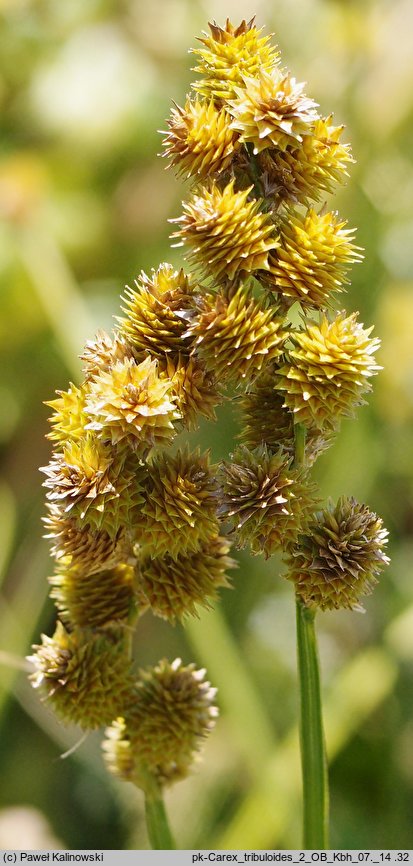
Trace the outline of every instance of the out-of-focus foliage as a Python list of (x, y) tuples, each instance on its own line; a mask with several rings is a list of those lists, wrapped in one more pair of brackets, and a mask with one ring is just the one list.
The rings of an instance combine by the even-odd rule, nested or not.
[[(56, 3), (51, 0), (2, 0), (0, 7), (0, 399), (1, 484), (0, 489), (0, 728), (0, 845), (10, 847), (146, 848), (142, 796), (127, 785), (118, 785), (106, 775), (97, 738), (92, 734), (67, 760), (55, 760), (80, 738), (76, 729), (60, 729), (27, 683), (24, 658), (41, 630), (49, 631), (54, 614), (46, 595), (50, 562), (40, 523), (44, 502), (37, 467), (49, 462), (45, 400), (79, 376), (81, 348), (99, 327), (110, 328), (124, 284), (166, 259), (180, 266), (179, 252), (169, 249), (167, 218), (180, 214), (183, 186), (156, 156), (172, 98), (182, 105), (192, 76), (187, 50), (211, 19), (252, 17), (275, 33), (287, 63), (335, 123), (345, 122), (357, 161), (348, 184), (335, 200), (341, 216), (358, 227), (357, 242), (366, 249), (366, 261), (352, 272), (347, 309), (358, 309), (366, 326), (374, 322), (384, 345), (377, 359), (385, 368), (376, 381), (370, 405), (344, 424), (335, 446), (317, 461), (317, 474), (324, 496), (354, 496), (381, 514), (390, 532), (391, 566), (366, 604), (366, 615), (346, 611), (319, 614), (319, 623), (332, 787), (333, 848), (412, 848), (413, 756), (413, 540), (413, 205), (413, 55), (411, 49), (413, 10), (410, 0), (258, 0), (254, 3), (216, 0), (97, 0)], [(221, 718), (195, 775), (176, 788), (167, 804), (181, 847), (298, 847), (300, 822), (294, 624), (291, 586), (280, 578), (277, 556), (264, 563), (240, 553), (233, 591), (223, 590), (220, 606), (185, 628), (146, 616), (139, 630), (136, 653), (143, 667), (165, 656), (205, 665), (212, 683), (219, 687)], [(228, 454), (238, 429), (226, 406), (217, 410), (221, 424), (204, 423), (200, 443), (218, 457)]]

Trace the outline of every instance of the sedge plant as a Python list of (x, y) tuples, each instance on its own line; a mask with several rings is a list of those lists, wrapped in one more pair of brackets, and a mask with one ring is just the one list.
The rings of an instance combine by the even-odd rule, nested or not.
[[(191, 272), (164, 262), (126, 289), (112, 335), (100, 331), (83, 349), (84, 379), (50, 401), (53, 455), (45, 471), (48, 513), (45, 522), (56, 567), (49, 581), (58, 616), (55, 633), (34, 649), (32, 682), (63, 723), (73, 722), (85, 729), (106, 728), (103, 749), (108, 771), (144, 790), (149, 838), (154, 848), (174, 847), (163, 802), (162, 789), (187, 776), (202, 743), (216, 722), (215, 692), (202, 671), (175, 658), (140, 670), (132, 657), (132, 635), (146, 611), (173, 624), (216, 602), (234, 564), (230, 544), (268, 558), (280, 550), (296, 597), (305, 848), (328, 849), (328, 791), (315, 620), (317, 611), (346, 608), (359, 611), (361, 597), (371, 591), (388, 559), (384, 551), (387, 535), (380, 518), (364, 504), (344, 496), (322, 505), (310, 471), (315, 461), (333, 442), (343, 418), (353, 417), (371, 389), (371, 378), (379, 369), (374, 356), (380, 341), (342, 303), (350, 266), (362, 259), (352, 228), (323, 202), (346, 179), (352, 160), (349, 144), (342, 142), (343, 127), (335, 125), (282, 65), (278, 49), (253, 21), (212, 25), (193, 51), (198, 77), (183, 106), (173, 106), (163, 144), (167, 164), (191, 182), (181, 215), (172, 221), (175, 246), (182, 247)], [(234, 404), (240, 423), (239, 442), (220, 464), (211, 464), (210, 454), (175, 443), (178, 433), (196, 430), (201, 418), (216, 422), (215, 407), (224, 400)]]

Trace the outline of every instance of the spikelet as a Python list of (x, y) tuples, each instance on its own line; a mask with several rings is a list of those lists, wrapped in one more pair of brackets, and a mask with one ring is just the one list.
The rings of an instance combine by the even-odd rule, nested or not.
[(133, 519), (133, 512), (143, 500), (141, 493), (142, 487), (139, 481), (142, 470), (133, 455), (128, 456), (125, 451), (117, 453), (112, 446), (97, 439), (95, 435), (89, 432), (77, 441), (68, 441), (61, 452), (55, 453), (49, 465), (41, 469), (47, 476), (44, 486), (49, 490), (47, 497), (50, 502), (58, 504), (64, 513), (77, 520), (78, 526), (99, 530), (104, 529), (113, 537), (123, 525), (130, 525)]
[(176, 406), (182, 417), (182, 423), (189, 430), (196, 430), (199, 425), (199, 418), (203, 417), (212, 421), (216, 421), (215, 407), (221, 403), (223, 398), (218, 388), (216, 376), (205, 368), (204, 364), (195, 356), (188, 358), (180, 356), (175, 361), (169, 356), (166, 361), (166, 374), (172, 382), (172, 392), (176, 397)]
[(139, 526), (141, 533), (138, 538), (146, 552), (153, 557), (163, 556), (169, 554), (173, 559), (196, 551), (211, 538), (216, 536), (218, 527), (216, 515), (216, 484), (208, 453), (201, 455), (199, 449), (191, 453), (187, 447), (173, 456), (167, 453), (157, 455), (149, 469), (145, 489), (145, 502), (142, 507)]
[(242, 285), (234, 292), (205, 296), (199, 303), (199, 312), (190, 325), (189, 331), (195, 340), (195, 346), (197, 353), (209, 370), (213, 371), (219, 381), (231, 381), (236, 383), (253, 378), (272, 360), (279, 358), (287, 335), (284, 320), (275, 306), (266, 308), (263, 301), (256, 301), (246, 285)]
[(183, 619), (189, 615), (196, 615), (198, 606), (209, 608), (218, 596), (218, 589), (230, 586), (226, 572), (227, 570), (236, 567), (236, 563), (228, 554), (231, 545), (226, 538), (218, 536), (211, 538), (194, 553), (187, 555), (178, 555), (175, 560), (170, 556), (152, 558), (148, 556), (142, 558), (139, 563), (140, 590), (154, 614), (172, 622)]
[[(242, 428), (238, 439), (251, 450), (265, 444), (269, 450), (275, 452), (282, 446), (283, 450), (292, 458), (295, 452), (294, 419), (293, 413), (284, 406), (284, 397), (275, 390), (276, 380), (276, 370), (269, 368), (256, 379), (252, 387), (239, 398), (238, 405), (240, 411)], [(320, 454), (332, 444), (334, 432), (322, 432), (313, 428), (307, 428), (305, 447), (306, 462), (308, 466), (312, 465)]]
[(187, 777), (201, 744), (214, 726), (218, 711), (214, 704), (216, 691), (205, 678), (205, 670), (197, 670), (193, 664), (184, 666), (179, 658), (171, 663), (163, 659), (156, 667), (141, 671), (136, 687), (136, 698), (128, 713), (118, 718), (106, 731), (106, 738), (103, 744), (104, 755), (109, 771), (126, 781), (131, 781), (149, 793), (155, 783), (161, 787)]
[(94, 530), (86, 526), (79, 526), (76, 520), (69, 516), (57, 505), (49, 502), (48, 506), (49, 516), (44, 518), (44, 523), (49, 533), (44, 537), (52, 540), (51, 553), (60, 565), (80, 567), (85, 573), (91, 573), (110, 568), (122, 562), (127, 562), (131, 554), (129, 539), (124, 527), (119, 528), (113, 535), (108, 533), (106, 529)]
[(43, 698), (65, 724), (75, 723), (86, 729), (95, 729), (107, 724), (116, 716), (122, 712), (130, 697), (133, 682), (126, 650), (125, 631), (119, 626), (99, 631), (88, 629), (75, 629), (69, 633), (59, 622), (52, 638), (42, 635), (42, 645), (33, 647), (36, 653), (28, 659), (36, 666), (31, 678), (34, 687), (38, 688)]
[(133, 346), (119, 333), (115, 331), (112, 338), (103, 330), (99, 330), (96, 335), (95, 340), (88, 340), (80, 357), (85, 363), (83, 370), (85, 375), (86, 382), (95, 379), (102, 372), (108, 372), (115, 363), (134, 358)]
[(199, 65), (193, 69), (204, 77), (192, 85), (193, 89), (208, 97), (212, 97), (218, 100), (227, 100), (235, 95), (235, 89), (237, 85), (242, 86), (245, 75), (253, 77), (262, 69), (269, 71), (277, 64), (279, 56), (277, 48), (268, 44), (271, 36), (260, 37), (261, 30), (256, 29), (253, 18), (247, 23), (244, 19), (237, 28), (227, 19), (225, 29), (218, 26), (215, 22), (209, 24), (211, 35), (204, 33), (200, 41), (205, 47), (190, 50), (199, 57)]
[(373, 354), (381, 343), (377, 338), (370, 339), (371, 328), (364, 330), (362, 324), (357, 322), (357, 312), (347, 316), (343, 310), (331, 321), (323, 314), (320, 324), (308, 321), (304, 330), (291, 335), (294, 348), (288, 352), (285, 365), (280, 368), (277, 388), (284, 393), (286, 406), (293, 411), (295, 420), (311, 427), (334, 430), (340, 417), (353, 417), (355, 408), (364, 403), (363, 395), (372, 389), (368, 379), (381, 368), (376, 365)]
[(348, 608), (362, 611), (359, 601), (361, 596), (370, 593), (377, 582), (377, 576), (389, 561), (383, 549), (387, 541), (387, 530), (383, 528), (382, 520), (365, 505), (359, 503), (353, 498), (341, 497), (335, 506), (331, 501), (325, 510), (317, 512), (304, 535), (300, 537), (287, 559), (289, 570), (287, 577), (295, 583), (296, 591), (305, 604), (326, 609)]
[(229, 519), (233, 525), (238, 546), (243, 548), (248, 544), (254, 554), (263, 553), (267, 557), (279, 549), (288, 547), (295, 541), (299, 532), (303, 530), (310, 515), (316, 507), (315, 486), (307, 479), (302, 471), (292, 468), (290, 457), (280, 448), (278, 452), (272, 454), (264, 445), (251, 451), (244, 446), (239, 446), (231, 457), (231, 462), (223, 461), (221, 474), (222, 486), (221, 504), (218, 512), (221, 517)]
[(162, 263), (157, 270), (153, 270), (150, 277), (143, 272), (135, 283), (136, 289), (126, 288), (123, 311), (126, 314), (124, 318), (118, 317), (120, 332), (133, 346), (139, 360), (143, 360), (149, 352), (152, 357), (163, 358), (167, 354), (189, 353), (190, 347), (184, 338), (187, 314), (194, 306), (193, 296), (195, 285), (182, 269), (178, 271), (169, 263)]
[(182, 229), (173, 233), (172, 238), (181, 238), (177, 246), (188, 245), (190, 252), (190, 257), (201, 269), (206, 276), (211, 276), (218, 282), (240, 278), (257, 270), (268, 268), (268, 252), (278, 246), (274, 226), (268, 213), (260, 211), (262, 201), (247, 199), (253, 187), (235, 192), (233, 180), (222, 189), (213, 183), (210, 188), (204, 188), (187, 202), (183, 203), (184, 212), (182, 217), (170, 221), (180, 223)]
[(315, 102), (303, 93), (304, 83), (297, 83), (295, 79), (275, 67), (269, 72), (263, 69), (253, 78), (244, 76), (243, 86), (235, 88), (236, 98), (231, 100), (228, 109), (233, 117), (232, 128), (239, 132), (241, 142), (253, 145), (254, 155), (269, 147), (284, 150), (289, 146), (302, 142), (304, 136), (311, 134), (315, 122), (318, 118)]
[(138, 612), (138, 595), (136, 585), (136, 574), (134, 566), (121, 564), (109, 569), (90, 574), (77, 567), (63, 568), (49, 579), (53, 588), (50, 595), (55, 601), (60, 617), (68, 626), (99, 628), (115, 623), (130, 623)]
[(172, 383), (166, 378), (159, 378), (157, 362), (148, 357), (139, 364), (127, 359), (123, 362), (118, 362), (107, 372), (102, 372), (90, 385), (90, 392), (85, 410), (91, 419), (86, 428), (96, 431), (105, 440), (109, 439), (113, 445), (121, 444), (129, 447), (139, 456), (145, 456), (153, 447), (168, 444), (175, 435), (174, 423), (180, 416), (175, 405), (176, 398), (171, 394)]
[(77, 440), (84, 436), (85, 430), (88, 420), (85, 409), (88, 392), (88, 387), (84, 384), (78, 387), (71, 383), (68, 391), (57, 391), (58, 397), (51, 401), (47, 401), (46, 405), (50, 406), (54, 411), (48, 422), (52, 425), (52, 431), (46, 436), (50, 440), (64, 443), (69, 440)]
[(350, 264), (359, 261), (362, 257), (358, 248), (353, 244), (354, 236), (353, 230), (345, 228), (347, 222), (339, 220), (338, 215), (333, 213), (318, 214), (310, 208), (304, 216), (295, 212), (290, 212), (280, 225), (280, 246), (269, 258), (270, 270), (262, 274), (263, 283), (273, 291), (278, 292), (294, 301), (298, 300), (303, 308), (325, 308), (331, 305), (337, 292), (342, 291), (347, 281), (346, 274)]
[(236, 131), (230, 127), (231, 118), (224, 108), (217, 109), (212, 100), (208, 102), (192, 101), (188, 98), (184, 108), (177, 106), (172, 109), (171, 118), (168, 122), (169, 130), (163, 142), (164, 148), (164, 155), (170, 159), (169, 165), (177, 168), (179, 173), (197, 177), (201, 180), (221, 173), (229, 169), (239, 146), (239, 137)]
[(307, 204), (312, 201), (319, 201), (322, 195), (333, 192), (336, 183), (343, 183), (348, 175), (347, 164), (354, 162), (349, 144), (343, 144), (339, 141), (345, 127), (332, 125), (332, 116), (315, 121), (311, 132), (303, 137), (302, 142), (290, 145), (284, 150), (269, 148), (262, 150), (258, 156), (258, 164), (265, 180), (269, 195), (273, 195), (277, 201)]

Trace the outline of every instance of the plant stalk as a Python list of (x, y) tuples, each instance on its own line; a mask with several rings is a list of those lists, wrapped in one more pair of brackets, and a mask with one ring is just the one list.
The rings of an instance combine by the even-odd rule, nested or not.
[(152, 849), (161, 850), (174, 850), (176, 847), (169, 825), (162, 794), (159, 790), (145, 794), (145, 814), (148, 834)]
[[(328, 772), (325, 747), (323, 724), (319, 661), (315, 625), (315, 611), (305, 605), (297, 595), (296, 602), (297, 651), (300, 698), (300, 738), (302, 773), (303, 805), (303, 845), (306, 850), (320, 849), (324, 850), (328, 849), (328, 817), (329, 813)], [(305, 446), (306, 428), (298, 423), (295, 427), (295, 466), (305, 466)]]
[(300, 736), (303, 790), (303, 843), (306, 850), (319, 849), (328, 850), (328, 777), (323, 728), (319, 665), (315, 627), (315, 612), (309, 608), (297, 597), (296, 601), (298, 666), (300, 690)]

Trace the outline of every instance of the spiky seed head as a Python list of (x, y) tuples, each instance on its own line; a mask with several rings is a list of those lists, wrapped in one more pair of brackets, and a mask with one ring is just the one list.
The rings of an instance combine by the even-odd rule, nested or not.
[(176, 355), (180, 352), (188, 354), (191, 348), (184, 336), (186, 329), (186, 318), (194, 303), (193, 296), (196, 285), (182, 269), (178, 271), (169, 263), (162, 263), (156, 271), (153, 269), (150, 277), (143, 272), (135, 283), (136, 289), (126, 288), (123, 310), (125, 317), (118, 317), (120, 332), (133, 346), (139, 360), (143, 360), (148, 353), (153, 357), (164, 359), (166, 353)]
[(335, 184), (344, 182), (348, 174), (347, 165), (354, 162), (349, 144), (344, 144), (339, 141), (345, 127), (332, 125), (332, 116), (315, 120), (311, 132), (302, 137), (302, 143), (295, 142), (284, 150), (276, 148), (268, 148), (260, 152), (257, 160), (270, 196), (274, 196), (276, 203), (287, 201), (294, 204), (298, 203), (307, 205), (312, 201), (319, 201), (323, 194), (333, 192)]
[(39, 690), (43, 698), (65, 724), (75, 723), (86, 729), (95, 729), (107, 724), (124, 710), (131, 694), (133, 683), (126, 647), (125, 633), (123, 627), (115, 626), (99, 631), (75, 628), (69, 632), (59, 622), (52, 638), (42, 634), (42, 645), (34, 647), (36, 653), (28, 659), (36, 666), (31, 678), (33, 686)]
[(199, 358), (194, 356), (189, 358), (180, 356), (175, 360), (168, 356), (166, 363), (166, 374), (172, 382), (173, 393), (176, 397), (177, 408), (181, 415), (183, 425), (190, 430), (198, 429), (200, 416), (212, 421), (216, 421), (215, 407), (221, 403), (223, 398), (218, 388), (217, 380), (214, 374), (206, 368)]
[(66, 567), (79, 567), (87, 574), (111, 568), (122, 562), (127, 562), (131, 555), (131, 544), (127, 533), (124, 527), (120, 527), (114, 535), (110, 534), (104, 529), (96, 530), (86, 526), (82, 526), (72, 517), (67, 515), (61, 506), (49, 502), (48, 506), (49, 516), (44, 518), (44, 523), (48, 531), (45, 537), (52, 540), (51, 553), (55, 558), (59, 565)]
[(364, 403), (363, 395), (372, 389), (368, 379), (379, 370), (373, 355), (380, 345), (378, 338), (369, 339), (373, 328), (364, 329), (362, 324), (357, 321), (357, 312), (347, 316), (343, 310), (332, 320), (323, 315), (319, 324), (309, 319), (303, 331), (294, 333), (291, 338), (294, 346), (286, 355), (286, 363), (279, 369), (277, 388), (284, 393), (286, 406), (294, 412), (295, 421), (321, 430), (326, 429), (336, 430), (339, 417), (353, 417), (356, 407)]
[(230, 126), (231, 118), (224, 108), (216, 108), (213, 100), (201, 101), (197, 98), (193, 101), (188, 98), (184, 108), (177, 106), (172, 109), (168, 132), (163, 142), (164, 148), (164, 155), (170, 159), (169, 166), (175, 166), (179, 173), (195, 176), (199, 179), (209, 178), (229, 169), (239, 145), (239, 134)]
[(252, 144), (255, 155), (270, 147), (283, 151), (289, 146), (302, 142), (304, 136), (311, 134), (318, 116), (315, 102), (303, 93), (304, 85), (276, 67), (269, 72), (263, 69), (254, 77), (244, 77), (243, 85), (235, 87), (236, 97), (230, 101), (228, 109), (233, 118), (232, 128), (239, 132), (241, 142)]
[(88, 393), (88, 387), (85, 383), (79, 387), (71, 383), (68, 392), (57, 390), (58, 397), (50, 401), (46, 401), (46, 405), (51, 407), (54, 411), (48, 422), (53, 426), (51, 432), (47, 434), (47, 438), (60, 443), (64, 443), (69, 440), (79, 440), (85, 433), (85, 428), (89, 420), (85, 410)]
[(253, 378), (271, 361), (280, 357), (287, 334), (284, 320), (275, 306), (266, 308), (263, 301), (255, 300), (247, 286), (242, 285), (234, 292), (206, 296), (198, 303), (198, 314), (191, 323), (189, 329), (195, 340), (196, 352), (204, 362), (208, 370), (214, 373), (218, 381), (231, 381), (237, 383)]
[(205, 678), (205, 670), (197, 670), (193, 664), (184, 666), (179, 658), (171, 663), (163, 659), (156, 667), (141, 671), (136, 687), (136, 698), (128, 713), (119, 718), (107, 729), (103, 749), (108, 768), (113, 774), (146, 790), (155, 783), (161, 786), (169, 785), (187, 776), (203, 742), (215, 724), (218, 711), (214, 703), (216, 692)]
[(253, 18), (247, 23), (244, 19), (237, 28), (227, 19), (225, 28), (219, 27), (215, 22), (209, 24), (211, 35), (204, 33), (200, 41), (204, 47), (191, 50), (199, 59), (199, 64), (193, 69), (203, 77), (192, 85), (193, 89), (207, 97), (226, 101), (235, 95), (236, 85), (242, 86), (245, 75), (253, 77), (262, 69), (270, 70), (278, 63), (279, 53), (276, 47), (268, 44), (272, 35), (260, 37), (261, 30), (256, 29)]
[[(242, 443), (252, 450), (265, 444), (269, 451), (277, 452), (281, 445), (285, 453), (292, 458), (295, 451), (294, 416), (292, 412), (284, 406), (284, 397), (275, 390), (276, 382), (276, 370), (270, 367), (259, 376), (248, 391), (240, 397), (238, 404), (240, 411), (242, 428), (239, 437)], [(335, 434), (330, 431), (322, 432), (313, 428), (307, 428), (305, 447), (306, 465), (312, 465), (320, 454), (328, 448), (332, 443)]]
[(264, 445), (250, 451), (244, 446), (239, 446), (231, 457), (231, 462), (223, 462), (221, 472), (222, 488), (221, 505), (218, 512), (221, 517), (228, 519), (232, 522), (238, 546), (243, 548), (248, 544), (254, 554), (264, 553), (267, 558), (277, 550), (292, 545), (316, 506), (315, 485), (310, 482), (303, 471), (292, 468), (291, 458), (281, 448), (275, 453), (271, 453)]
[(139, 562), (140, 585), (142, 593), (154, 614), (172, 622), (183, 619), (189, 615), (197, 615), (198, 606), (209, 608), (218, 596), (218, 589), (230, 586), (226, 571), (237, 566), (236, 562), (229, 556), (230, 544), (228, 539), (217, 535), (201, 546), (198, 551), (189, 555), (180, 555), (175, 559), (168, 555), (154, 558), (145, 555)]
[(55, 602), (61, 618), (67, 625), (82, 628), (101, 628), (114, 623), (127, 623), (132, 621), (138, 611), (138, 595), (136, 587), (136, 573), (133, 565), (121, 564), (112, 568), (90, 574), (77, 567), (61, 568), (49, 579), (53, 589), (50, 594)]
[(190, 257), (201, 269), (206, 276), (211, 276), (218, 282), (240, 278), (257, 270), (268, 268), (268, 252), (278, 246), (275, 229), (269, 214), (261, 210), (261, 200), (247, 200), (252, 188), (235, 191), (233, 179), (222, 190), (213, 182), (210, 188), (204, 188), (187, 202), (183, 203), (184, 212), (182, 217), (171, 221), (180, 223), (181, 229), (173, 233), (172, 237), (182, 239), (175, 246), (188, 245), (190, 252)]
[(217, 496), (217, 486), (209, 458), (209, 453), (200, 454), (199, 448), (191, 453), (187, 447), (173, 456), (167, 453), (157, 456), (149, 469), (145, 487), (145, 502), (142, 507), (139, 527), (141, 531), (139, 539), (145, 552), (154, 557), (169, 555), (174, 559), (199, 550), (202, 545), (217, 534), (218, 524), (216, 514)]
[(112, 536), (124, 525), (130, 525), (133, 519), (133, 512), (143, 500), (141, 495), (142, 487), (139, 479), (142, 475), (142, 470), (133, 454), (129, 455), (124, 450), (117, 453), (112, 446), (96, 438), (95, 434), (87, 431), (82, 439), (66, 442), (62, 452), (55, 453), (49, 465), (41, 469), (47, 476), (44, 486), (49, 490), (47, 497), (50, 502), (59, 504), (64, 513), (78, 521), (78, 526), (99, 530), (104, 529)]
[(120, 443), (129, 447), (139, 456), (146, 456), (153, 447), (168, 444), (175, 435), (174, 423), (180, 416), (175, 404), (176, 398), (171, 394), (172, 384), (169, 379), (159, 377), (157, 362), (149, 356), (139, 364), (127, 359), (123, 362), (118, 362), (107, 372), (102, 372), (91, 384), (86, 410), (90, 420), (87, 426), (105, 440), (109, 439), (115, 445)]
[(359, 503), (353, 498), (341, 497), (336, 504), (330, 502), (326, 508), (316, 513), (305, 532), (290, 551), (287, 560), (289, 571), (287, 577), (295, 583), (296, 591), (305, 604), (323, 609), (333, 609), (344, 608), (360, 610), (360, 597), (369, 594), (377, 582), (377, 576), (389, 561), (384, 551), (388, 534), (380, 518), (365, 505)]
[(347, 281), (346, 274), (351, 264), (359, 261), (362, 257), (358, 247), (354, 245), (354, 231), (346, 228), (346, 221), (340, 220), (337, 214), (331, 212), (318, 214), (310, 208), (304, 216), (294, 211), (289, 212), (280, 225), (280, 247), (269, 256), (270, 271), (262, 273), (263, 283), (273, 291), (300, 303), (303, 308), (315, 308), (324, 309), (334, 303), (336, 293), (342, 291)]
[(95, 339), (87, 341), (83, 352), (80, 357), (85, 363), (83, 370), (85, 374), (85, 378), (86, 382), (95, 379), (102, 372), (108, 372), (115, 363), (134, 358), (134, 353), (132, 345), (118, 332), (114, 332), (113, 337), (109, 336), (104, 330), (99, 330), (96, 335)]

